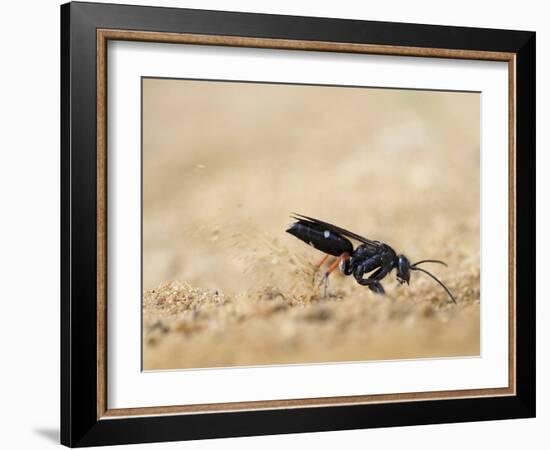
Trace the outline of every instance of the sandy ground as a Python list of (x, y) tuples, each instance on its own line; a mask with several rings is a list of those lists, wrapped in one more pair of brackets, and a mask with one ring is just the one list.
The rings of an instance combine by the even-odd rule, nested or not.
[[(315, 87), (165, 80), (144, 80), (143, 290), (144, 369), (160, 369), (479, 355), (479, 95), (473, 94), (370, 89)], [(425, 265), (454, 291), (458, 304), (450, 304), (444, 291), (425, 275), (413, 272), (410, 286), (397, 284), (394, 272), (383, 281), (387, 296), (379, 296), (338, 273), (331, 277), (327, 298), (322, 298), (321, 275), (313, 268), (321, 254), (285, 232), (293, 211), (319, 218), (388, 244), (414, 261), (429, 258), (445, 259), (449, 266)]]

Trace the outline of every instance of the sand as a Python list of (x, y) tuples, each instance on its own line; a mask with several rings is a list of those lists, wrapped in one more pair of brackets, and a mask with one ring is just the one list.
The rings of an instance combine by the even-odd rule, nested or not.
[[(201, 82), (147, 79), (144, 86), (143, 173), (143, 361), (145, 370), (441, 357), (480, 355), (479, 230), (479, 94)], [(414, 261), (430, 258), (443, 259), (449, 266), (425, 265), (453, 291), (458, 304), (451, 303), (443, 290), (425, 275), (413, 272), (410, 285), (399, 285), (393, 272), (383, 282), (387, 295), (377, 295), (337, 272), (331, 276), (327, 297), (323, 298), (322, 274), (314, 268), (321, 254), (285, 232), (294, 211), (329, 221), (372, 239), (382, 240)]]

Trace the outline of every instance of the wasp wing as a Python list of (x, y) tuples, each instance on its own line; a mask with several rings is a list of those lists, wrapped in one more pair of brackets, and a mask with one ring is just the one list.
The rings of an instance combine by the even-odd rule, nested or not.
[(378, 241), (368, 239), (355, 233), (329, 223), (313, 218), (296, 213), (293, 213), (292, 218), (323, 230), (325, 229), (342, 235), (356, 240), (374, 249), (379, 247), (383, 244)]

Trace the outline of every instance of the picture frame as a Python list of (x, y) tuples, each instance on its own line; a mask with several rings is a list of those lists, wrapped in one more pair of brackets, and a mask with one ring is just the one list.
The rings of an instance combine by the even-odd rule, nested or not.
[[(72, 2), (61, 6), (61, 444), (73, 447), (321, 431), (535, 417), (535, 276), (533, 255), (535, 242), (535, 32), (243, 13)], [(109, 337), (107, 298), (107, 153), (108, 120), (107, 115), (107, 43), (113, 41), (147, 42), (293, 51), (298, 56), (305, 51), (476, 61), (501, 61), (508, 66), (508, 287), (508, 387), (443, 391), (379, 394), (211, 403), (188, 405), (151, 405), (139, 408), (110, 408), (108, 403), (107, 348)]]

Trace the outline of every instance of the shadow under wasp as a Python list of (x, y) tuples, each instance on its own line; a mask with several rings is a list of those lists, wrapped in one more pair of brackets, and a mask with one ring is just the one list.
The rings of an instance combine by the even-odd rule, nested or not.
[[(412, 271), (419, 271), (427, 275), (437, 282), (446, 292), (452, 301), (456, 303), (455, 298), (447, 287), (436, 277), (425, 269), (418, 267), (419, 264), (428, 263), (435, 263), (447, 266), (443, 261), (430, 259), (422, 260), (412, 264), (405, 255), (396, 253), (393, 248), (382, 242), (368, 239), (350, 231), (320, 220), (295, 213), (292, 218), (296, 220), (286, 231), (301, 240), (318, 250), (326, 254), (316, 267), (320, 268), (330, 255), (336, 257), (335, 261), (329, 266), (324, 276), (325, 296), (329, 276), (338, 266), (345, 276), (353, 275), (358, 284), (366, 287), (378, 294), (386, 294), (380, 281), (396, 268), (397, 280), (401, 283), (409, 283)], [(348, 238), (358, 241), (361, 244), (354, 248), (353, 244)], [(368, 277), (363, 276), (370, 273)]]

